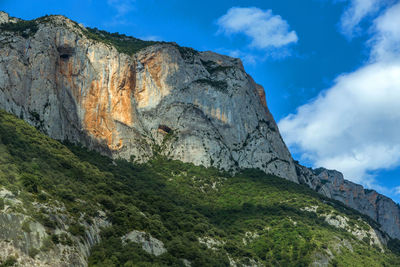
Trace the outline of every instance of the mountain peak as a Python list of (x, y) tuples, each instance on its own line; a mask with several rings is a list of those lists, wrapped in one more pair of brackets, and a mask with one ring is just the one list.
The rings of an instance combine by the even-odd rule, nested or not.
[[(267, 108), (263, 90), (245, 71), (240, 60), (212, 52), (199, 52), (191, 48), (181, 47), (171, 43), (144, 41), (116, 33), (112, 34), (96, 29), (82, 29), (74, 22), (62, 16), (46, 16), (35, 20), (38, 24), (38, 30), (24, 30), (24, 25), (17, 29), (23, 38), (16, 40), (12, 35), (2, 34), (2, 39), (6, 42), (13, 39), (13, 46), (5, 45), (1, 57), (7, 78), (1, 88), (4, 93), (0, 100), (3, 108), (20, 116), (54, 138), (79, 142), (114, 157), (121, 157), (143, 162), (158, 154), (188, 162), (234, 171), (240, 168), (260, 168), (266, 172), (297, 181), (294, 164), (272, 117)], [(168, 138), (157, 131), (161, 124), (173, 129), (173, 136)], [(17, 54), (12, 57), (8, 56), (12, 51)]]

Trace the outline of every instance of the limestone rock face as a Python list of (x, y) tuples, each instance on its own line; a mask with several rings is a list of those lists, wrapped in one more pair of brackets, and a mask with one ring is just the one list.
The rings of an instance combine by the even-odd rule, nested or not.
[(4, 12), (0, 11), (0, 24), (9, 22), (13, 22), (14, 23), (20, 21), (20, 19), (8, 16), (10, 15)]
[(123, 242), (125, 242), (129, 241), (137, 243), (141, 245), (143, 249), (144, 250), (150, 254), (157, 256), (159, 256), (167, 252), (167, 251), (164, 246), (163, 242), (153, 237), (148, 233), (141, 231), (133, 230), (127, 234), (122, 237)]
[(318, 192), (328, 197), (339, 201), (363, 214), (367, 215), (373, 219), (381, 225), (381, 229), (393, 238), (400, 238), (400, 208), (393, 200), (372, 190), (365, 189), (360, 185), (351, 182), (344, 179), (343, 174), (337, 171), (320, 168), (313, 170), (300, 165), (296, 165), (297, 172), (299, 176), (299, 182), (307, 185)]
[[(143, 162), (150, 158), (156, 153), (197, 165), (212, 166), (227, 170), (252, 167), (297, 182), (297, 177), (293, 160), (281, 137), (276, 124), (266, 105), (264, 90), (245, 71), (240, 60), (210, 52), (199, 52), (170, 43), (156, 44), (143, 49), (131, 56), (119, 52), (113, 46), (87, 38), (86, 29), (62, 16), (52, 16), (45, 19), (38, 19), (38, 31), (22, 34), (6, 31), (0, 32), (0, 107), (22, 118), (55, 139), (79, 142), (110, 156)], [(10, 22), (11, 18), (6, 13), (0, 13), (0, 23)]]
[[(58, 266), (65, 267), (83, 267), (88, 265), (87, 260), (90, 254), (90, 249), (100, 241), (100, 230), (111, 225), (106, 219), (104, 211), (98, 210), (99, 216), (93, 217), (90, 224), (82, 219), (76, 221), (66, 210), (65, 206), (56, 206), (57, 202), (50, 204), (44, 204), (33, 202), (28, 210), (25, 206), (19, 196), (4, 188), (0, 188), (0, 200), (4, 203), (0, 209), (0, 259), (3, 260), (13, 256), (17, 262), (17, 266), (24, 266), (29, 267), (33, 266), (48, 267)], [(50, 231), (32, 215), (39, 212), (42, 216), (50, 221), (55, 222), (56, 227)], [(68, 230), (73, 223), (79, 223), (85, 231), (82, 237), (73, 236)], [(57, 237), (58, 242), (53, 242), (51, 237)]]

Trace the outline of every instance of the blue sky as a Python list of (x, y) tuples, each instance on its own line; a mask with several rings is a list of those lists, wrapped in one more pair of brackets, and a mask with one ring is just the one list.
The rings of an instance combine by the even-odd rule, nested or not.
[(400, 201), (400, 142), (400, 109), (393, 100), (400, 99), (400, 46), (400, 4), (394, 0), (329, 0), (231, 1), (135, 0), (76, 0), (62, 1), (0, 0), (0, 8), (13, 16), (30, 19), (49, 14), (62, 14), (87, 26), (100, 28), (112, 32), (118, 32), (144, 39), (171, 41), (200, 50), (210, 50), (242, 58), (246, 69), (256, 81), (265, 87), (268, 105), (279, 125), (284, 138), (295, 158), (305, 165), (314, 167), (323, 166), (343, 171), (346, 178), (389, 195), (396, 201)]

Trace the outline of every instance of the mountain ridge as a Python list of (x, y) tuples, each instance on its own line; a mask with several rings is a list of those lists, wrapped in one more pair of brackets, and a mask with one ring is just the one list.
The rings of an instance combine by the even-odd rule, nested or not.
[[(188, 162), (233, 171), (243, 168), (258, 168), (266, 172), (307, 186), (326, 196), (340, 201), (376, 220), (391, 237), (400, 238), (400, 209), (393, 201), (375, 192), (366, 192), (361, 186), (347, 182), (339, 172), (324, 170), (320, 173), (299, 165), (294, 162), (280, 135), (279, 130), (267, 106), (264, 90), (246, 73), (240, 60), (209, 52), (200, 52), (171, 43), (153, 43), (137, 45), (141, 48), (136, 51), (137, 39), (128, 39), (135, 43), (134, 48), (119, 47), (115, 42), (121, 35), (109, 36), (98, 30), (90, 31), (84, 27), (62, 16), (43, 17), (33, 24), (25, 23), (19, 28), (14, 26), (22, 21), (1, 13), (0, 20), (2, 30), (0, 42), (2, 48), (0, 54), (0, 107), (20, 117), (55, 139), (77, 142), (115, 158), (121, 157), (141, 164), (157, 154)], [(128, 51), (135, 51), (132, 55)], [(7, 30), (4, 25), (10, 26)]]
[(378, 193), (374, 190), (366, 189), (360, 185), (344, 179), (343, 174), (335, 170), (328, 170), (324, 168), (320, 168), (313, 170), (297, 164), (296, 167), (300, 183), (308, 185), (309, 187), (327, 197), (337, 200), (354, 209), (362, 213), (367, 215), (382, 225), (382, 229), (392, 237), (400, 239), (400, 209), (399, 204), (396, 203), (390, 198)]

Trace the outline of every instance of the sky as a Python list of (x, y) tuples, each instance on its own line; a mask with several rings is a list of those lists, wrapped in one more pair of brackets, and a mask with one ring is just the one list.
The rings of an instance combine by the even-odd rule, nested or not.
[(246, 70), (260, 84), (265, 88), (268, 106), (279, 126), (282, 135), (294, 158), (309, 167), (324, 167), (341, 171), (347, 179), (392, 197), (396, 202), (400, 201), (400, 0), (289, 0), (231, 1), (143, 0), (36, 0), (0, 0), (0, 9), (15, 17), (31, 19), (48, 14), (61, 14), (87, 26), (130, 35), (141, 39), (171, 41), (203, 51), (210, 50), (242, 59)]

